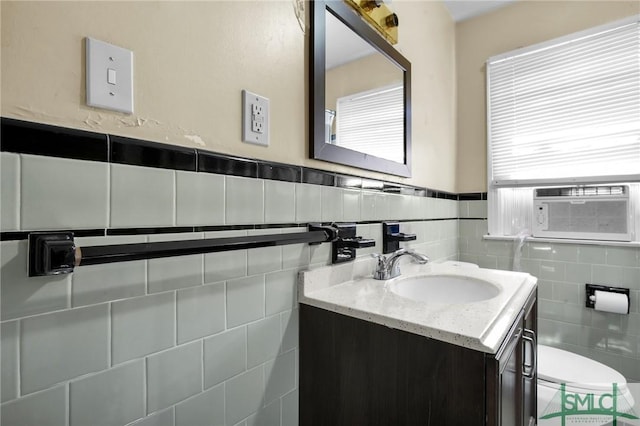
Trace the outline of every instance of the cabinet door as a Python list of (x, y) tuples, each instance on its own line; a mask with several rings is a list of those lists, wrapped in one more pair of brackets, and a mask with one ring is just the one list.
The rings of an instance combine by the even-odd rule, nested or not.
[(496, 356), (487, 363), (487, 426), (534, 426), (537, 421), (537, 395), (536, 342), (535, 335), (537, 328), (536, 293), (534, 292), (530, 297), (511, 328)]
[(536, 338), (537, 332), (537, 303), (535, 298), (525, 309), (524, 326), (522, 338), (523, 369), (522, 373), (523, 389), (523, 426), (530, 426), (535, 425), (537, 421), (537, 367), (536, 363), (537, 347), (537, 342)]
[[(521, 387), (519, 361), (519, 344), (516, 344), (507, 356), (504, 367), (500, 375), (500, 426), (520, 425), (521, 411)], [(521, 330), (519, 328), (519, 332), (516, 338), (519, 340)]]
[(521, 315), (514, 324), (503, 351), (498, 358), (499, 372), (499, 397), (500, 401), (499, 410), (499, 426), (521, 426), (523, 417), (522, 404), (523, 387), (522, 374), (523, 359), (522, 354), (522, 332), (523, 320)]

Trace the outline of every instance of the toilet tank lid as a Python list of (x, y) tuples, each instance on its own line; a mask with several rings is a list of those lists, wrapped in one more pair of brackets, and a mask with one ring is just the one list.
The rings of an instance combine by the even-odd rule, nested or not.
[(626, 380), (624, 376), (617, 371), (603, 364), (589, 358), (567, 351), (542, 345), (538, 345), (537, 349), (538, 363), (538, 378), (544, 380), (560, 384), (563, 383), (570, 384), (574, 388), (581, 388), (597, 390), (611, 390), (613, 383), (616, 383), (621, 390), (626, 387)]

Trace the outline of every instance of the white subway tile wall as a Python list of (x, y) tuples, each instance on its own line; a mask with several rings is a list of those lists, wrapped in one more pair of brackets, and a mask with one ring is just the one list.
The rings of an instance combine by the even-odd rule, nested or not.
[(19, 336), (18, 321), (2, 322), (0, 330), (0, 363), (0, 368), (3, 373), (0, 392), (1, 402), (11, 400), (16, 398), (18, 394), (18, 363), (19, 347), (18, 349)]
[(176, 171), (176, 218), (178, 226), (209, 225), (218, 225), (224, 223), (225, 215), (225, 199), (224, 195), (225, 181), (224, 177), (220, 175), (196, 173), (194, 172)]
[[(169, 226), (175, 225), (175, 171), (169, 170), (118, 164), (111, 164), (111, 188), (110, 227), (136, 227)], [(72, 224), (67, 226), (75, 228)]]
[(264, 223), (292, 223), (296, 221), (295, 212), (296, 214), (295, 203), (296, 199), (295, 194), (295, 184), (290, 182), (270, 181), (264, 181), (265, 192), (264, 209)]
[(203, 376), (202, 355), (203, 349), (202, 340), (179, 346), (175, 348), (149, 356), (146, 363), (147, 372), (147, 414), (166, 408), (203, 391)]
[(0, 204), (0, 231), (11, 231), (19, 229), (20, 207), (19, 199), (20, 195), (20, 155), (1, 151), (0, 156), (0, 192), (2, 201)]
[[(146, 294), (145, 282), (147, 265), (145, 261), (132, 261), (132, 262), (92, 265), (77, 269), (71, 276), (71, 306), (75, 307), (95, 304), (103, 302), (139, 296)], [(79, 247), (83, 246), (117, 244), (142, 243), (146, 241), (145, 236), (120, 236), (116, 237), (87, 237), (74, 239)]]
[(71, 382), (69, 386), (69, 394), (70, 404), (69, 421), (70, 425), (102, 425), (125, 424), (140, 418), (144, 415), (144, 360), (137, 360), (86, 378)]
[(175, 426), (181, 426), (208, 425), (224, 425), (225, 423), (224, 385), (218, 385), (180, 403), (175, 406)]
[(21, 216), (21, 229), (35, 230), (40, 229), (63, 228), (81, 229), (86, 228), (103, 228), (107, 226), (109, 200), (108, 195), (109, 190), (108, 181), (109, 165), (105, 163), (21, 154), (20, 208)]
[(101, 371), (109, 366), (108, 340), (109, 325), (108, 304), (98, 305), (28, 318), (21, 321), (21, 336), (20, 351), (21, 393), (25, 394), (45, 389), (60, 382), (89, 373)]
[[(640, 249), (633, 247), (621, 247), (598, 245), (528, 242), (522, 247), (521, 269), (538, 277), (539, 343), (566, 349), (602, 362), (619, 371), (631, 382), (640, 382)], [(511, 270), (513, 265), (514, 242), (483, 240), (482, 236), (488, 233), (487, 220), (462, 219), (467, 218), (479, 219), (486, 218), (486, 201), (460, 201), (460, 239), (459, 244), (460, 260), (477, 263), (482, 267)], [(598, 284), (630, 288), (631, 306), (629, 316), (597, 311), (585, 307), (585, 283)]]
[[(330, 263), (330, 245), (296, 245), (79, 267), (72, 275), (27, 278), (27, 244), (25, 240), (1, 242), (2, 337), (2, 426), (31, 424), (71, 426), (133, 424), (137, 426), (250, 425), (298, 425), (298, 332), (297, 275), (300, 270)], [(433, 261), (458, 258), (457, 201), (219, 175), (2, 153), (2, 231), (79, 228), (224, 225), (321, 221), (415, 220), (401, 223), (401, 232), (415, 232), (419, 239), (405, 244), (429, 255)], [(301, 232), (302, 227), (257, 230), (76, 238), (79, 246)], [(96, 193), (66, 191), (64, 198), (46, 197), (47, 209), (61, 213), (53, 222), (29, 189), (38, 195), (40, 182), (54, 182), (62, 160), (66, 169), (78, 170)], [(377, 240), (376, 247), (358, 250), (358, 257), (381, 251), (382, 228), (380, 223), (358, 224), (357, 235)], [(423, 218), (443, 219), (424, 223)]]
[(144, 356), (174, 346), (176, 339), (176, 327), (175, 300), (176, 296), (173, 291), (159, 294), (116, 301), (110, 305), (111, 315), (111, 343), (112, 365)]
[(226, 176), (225, 206), (225, 216), (227, 224), (258, 224), (264, 222), (264, 180), (231, 176)]

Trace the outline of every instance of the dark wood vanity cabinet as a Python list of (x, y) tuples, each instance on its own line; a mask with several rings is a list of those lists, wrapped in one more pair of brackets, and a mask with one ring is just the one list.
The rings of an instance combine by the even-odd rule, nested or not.
[(487, 425), (513, 426), (531, 426), (536, 424), (537, 412), (537, 400), (536, 383), (537, 379), (536, 358), (537, 308), (535, 294), (530, 297), (517, 319), (514, 323), (497, 354), (489, 359), (486, 366), (487, 416)]
[(307, 305), (300, 304), (300, 425), (363, 426), (383, 425), (492, 426), (527, 426), (535, 424), (536, 414), (535, 360), (536, 302), (534, 291), (525, 305), (497, 354), (489, 354), (417, 335)]

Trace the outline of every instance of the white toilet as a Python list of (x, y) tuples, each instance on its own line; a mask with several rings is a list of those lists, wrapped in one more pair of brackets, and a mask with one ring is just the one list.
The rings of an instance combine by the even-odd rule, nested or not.
[[(616, 412), (628, 412), (634, 404), (634, 400), (630, 392), (625, 378), (617, 371), (596, 361), (571, 352), (538, 344), (537, 350), (538, 368), (538, 384), (537, 388), (538, 426), (560, 425), (562, 416), (555, 416), (543, 420), (543, 416), (561, 411), (561, 384), (565, 383), (565, 408), (574, 407), (582, 411), (590, 408), (598, 408), (601, 400), (603, 408), (612, 408), (613, 400), (613, 383), (617, 383), (616, 402)], [(582, 425), (597, 426), (611, 424), (612, 416), (601, 416), (588, 414), (570, 414), (566, 417), (568, 425)], [(617, 421), (625, 421), (619, 417)]]

